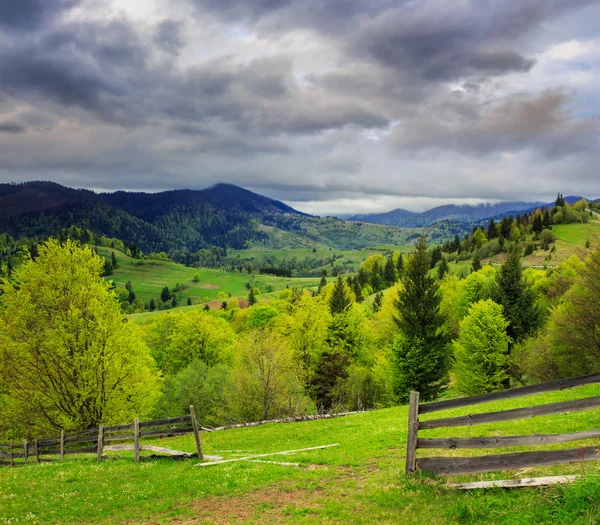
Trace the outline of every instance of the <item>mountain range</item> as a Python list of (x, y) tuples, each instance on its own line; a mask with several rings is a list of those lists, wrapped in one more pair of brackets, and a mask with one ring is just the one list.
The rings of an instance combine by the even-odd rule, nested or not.
[[(343, 216), (346, 220), (367, 222), (375, 224), (413, 228), (429, 226), (440, 221), (457, 221), (467, 223), (477, 223), (490, 218), (500, 219), (505, 216), (528, 212), (543, 207), (552, 207), (554, 202), (548, 203), (540, 201), (529, 202), (525, 201), (492, 203), (484, 203), (477, 205), (445, 205), (434, 208), (421, 213), (413, 212), (400, 208), (385, 213), (349, 215)], [(581, 196), (568, 196), (563, 199), (571, 204), (580, 200)]]
[(407, 243), (414, 231), (399, 228), (343, 221), (339, 219), (312, 217), (283, 203), (230, 184), (218, 184), (205, 190), (176, 190), (157, 193), (126, 192), (98, 193), (88, 190), (73, 189), (50, 182), (35, 181), (19, 184), (0, 184), (0, 233), (6, 232), (14, 237), (41, 238), (59, 235), (62, 229), (77, 226), (110, 237), (118, 238), (129, 244), (135, 244), (145, 252), (187, 253), (214, 246), (237, 249), (252, 247), (284, 248), (293, 247), (321, 247), (352, 249), (373, 245)]

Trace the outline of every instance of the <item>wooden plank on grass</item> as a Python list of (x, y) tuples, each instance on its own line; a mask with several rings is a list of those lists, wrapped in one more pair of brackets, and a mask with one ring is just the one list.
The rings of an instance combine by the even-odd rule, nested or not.
[(285, 455), (308, 451), (323, 449), (339, 446), (339, 443), (326, 445), (306, 448), (286, 451), (259, 454), (255, 454), (233, 459), (213, 461), (202, 463), (196, 464), (195, 466), (205, 467), (206, 466), (211, 466), (226, 463), (248, 460), (256, 458), (272, 456), (273, 455)]
[(417, 441), (417, 448), (422, 449), (466, 449), (489, 448), (497, 448), (530, 445), (542, 445), (568, 442), (593, 438), (600, 438), (600, 429), (593, 430), (559, 434), (537, 434), (518, 436), (490, 437), (462, 438), (419, 438)]
[(139, 464), (140, 458), (140, 449), (139, 445), (140, 445), (139, 441), (140, 437), (140, 425), (139, 418), (136, 417), (134, 420), (134, 448), (135, 462)]
[(413, 391), (410, 394), (409, 410), (408, 417), (408, 426), (407, 441), (406, 456), (405, 475), (411, 475), (415, 470), (415, 463), (419, 422), (418, 416), (419, 414), (419, 392)]
[(594, 396), (594, 397), (548, 404), (539, 405), (516, 409), (454, 417), (431, 420), (419, 423), (419, 430), (440, 428), (445, 427), (468, 426), (497, 422), (521, 419), (526, 418), (594, 409), (600, 408), (600, 396)]
[(498, 480), (464, 483), (448, 484), (447, 487), (462, 490), (468, 490), (492, 488), (510, 488), (546, 486), (571, 483), (582, 476), (576, 475), (567, 475), (565, 476), (555, 476), (531, 478), (527, 478), (508, 480)]
[(600, 382), (600, 373), (593, 375), (557, 380), (540, 384), (499, 391), (480, 395), (423, 404), (420, 405), (419, 413), (424, 414), (437, 411), (458, 408), (486, 402), (518, 398), (530, 395), (550, 392)]
[(600, 447), (584, 447), (586, 448), (546, 451), (540, 451), (511, 454), (492, 455), (477, 457), (451, 457), (419, 458), (416, 462), (418, 470), (440, 475), (448, 475), (476, 473), (544, 466), (591, 461), (598, 461), (600, 457)]
[(104, 427), (102, 423), (100, 423), (97, 441), (97, 461), (101, 461), (102, 457), (102, 453), (104, 442), (103, 444), (104, 438)]

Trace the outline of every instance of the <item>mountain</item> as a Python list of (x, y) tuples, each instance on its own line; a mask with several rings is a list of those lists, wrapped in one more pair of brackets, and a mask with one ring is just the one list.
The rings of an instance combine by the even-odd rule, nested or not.
[(545, 204), (541, 202), (502, 202), (494, 204), (485, 203), (478, 205), (443, 205), (421, 213), (415, 213), (400, 209), (386, 213), (357, 215), (350, 217), (350, 220), (360, 220), (377, 224), (383, 224), (407, 227), (425, 227), (441, 221), (456, 221), (468, 223), (476, 222), (486, 218), (515, 214), (522, 210), (534, 209)]
[(348, 216), (345, 219), (364, 222), (369, 222), (377, 224), (390, 225), (400, 225), (419, 214), (418, 213), (409, 211), (401, 208), (398, 208), (388, 212), (376, 214), (360, 214)]
[(277, 248), (322, 246), (343, 249), (353, 249), (379, 244), (403, 244), (414, 232), (403, 229), (343, 221), (339, 219), (314, 217), (298, 211), (283, 203), (230, 184), (219, 184), (204, 190), (176, 190), (157, 193), (126, 192), (104, 193), (73, 189), (49, 182), (29, 182), (21, 184), (0, 184), (0, 233), (5, 232), (15, 237), (42, 238), (59, 235), (62, 229), (77, 226), (111, 238), (116, 237), (129, 244), (135, 244), (145, 252), (164, 252), (180, 255), (215, 246), (237, 249), (258, 246)]

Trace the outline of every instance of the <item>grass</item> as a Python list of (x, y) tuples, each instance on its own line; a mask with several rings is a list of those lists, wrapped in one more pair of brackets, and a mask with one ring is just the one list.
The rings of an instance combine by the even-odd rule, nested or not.
[[(130, 281), (137, 298), (147, 301), (153, 298), (158, 302), (162, 289), (166, 286), (173, 290), (177, 282), (188, 286), (181, 294), (180, 304), (184, 304), (190, 296), (195, 303), (204, 302), (205, 298), (209, 300), (217, 299), (219, 292), (224, 292), (234, 297), (245, 297), (249, 294), (245, 284), (251, 279), (264, 294), (271, 286), (274, 293), (289, 287), (296, 287), (301, 288), (318, 286), (319, 278), (285, 278), (266, 275), (252, 275), (224, 271), (212, 269), (190, 268), (175, 262), (134, 259), (120, 252), (115, 251), (119, 266), (109, 278), (118, 286), (123, 286)], [(113, 249), (99, 248), (100, 254), (108, 259)], [(199, 282), (194, 282), (194, 275), (199, 275)]]
[[(281, 460), (303, 463), (302, 469), (262, 463), (241, 462), (196, 469), (194, 460), (149, 459), (135, 465), (129, 452), (99, 464), (90, 458), (68, 456), (64, 462), (0, 469), (0, 523), (162, 523), (177, 521), (187, 523), (414, 523), (448, 524), (469, 523), (520, 524), (545, 523), (590, 524), (600, 520), (600, 480), (593, 475), (569, 487), (513, 489), (492, 489), (474, 492), (458, 492), (446, 487), (448, 479), (425, 476), (407, 479), (403, 475), (405, 450), (407, 407), (397, 407), (337, 419), (230, 430), (202, 435), (206, 453), (233, 457), (232, 449), (253, 452), (281, 451), (339, 442), (340, 447), (291, 455)], [(597, 427), (599, 410), (472, 427), (443, 429), (424, 432), (422, 437), (513, 434), (573, 431)], [(520, 407), (535, 403), (546, 403), (600, 394), (600, 385), (595, 385), (564, 391), (426, 415), (425, 419)], [(542, 475), (597, 472), (598, 464), (588, 463), (498, 473), (455, 477), (450, 480), (506, 479)], [(159, 440), (163, 447), (194, 451), (193, 436)], [(589, 441), (554, 446), (570, 448), (599, 443)], [(476, 455), (483, 451), (465, 450), (459, 455)], [(425, 456), (437, 451), (423, 450)], [(530, 446), (511, 450), (531, 450)]]

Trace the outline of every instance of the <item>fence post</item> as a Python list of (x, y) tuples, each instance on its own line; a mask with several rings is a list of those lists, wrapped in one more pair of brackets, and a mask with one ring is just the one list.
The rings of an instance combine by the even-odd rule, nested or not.
[(198, 457), (199, 460), (203, 460), (204, 456), (197, 422), (193, 405), (189, 405), (192, 422), (196, 444)]
[(416, 454), (418, 431), (419, 422), (418, 418), (419, 402), (419, 392), (411, 391), (408, 416), (408, 430), (407, 439), (406, 460), (405, 475), (409, 475), (415, 472), (416, 464)]
[(101, 461), (102, 459), (103, 444), (104, 436), (104, 430), (103, 425), (101, 422), (99, 425), (98, 439), (97, 446), (97, 461)]
[(13, 467), (14, 465), (14, 459), (13, 446), (12, 441), (9, 445), (10, 462), (10, 466)]
[(140, 446), (139, 441), (140, 437), (139, 422), (139, 418), (136, 417), (134, 420), (134, 445), (135, 461), (139, 463), (140, 459)]
[(65, 444), (65, 434), (64, 430), (61, 430), (60, 443), (60, 460), (62, 461), (64, 460)]
[(28, 460), (28, 443), (26, 439), (25, 438), (23, 446), (24, 450), (24, 459), (26, 463)]
[(39, 440), (36, 439), (35, 442), (35, 450), (36, 462), (39, 463), (40, 463), (39, 443)]

